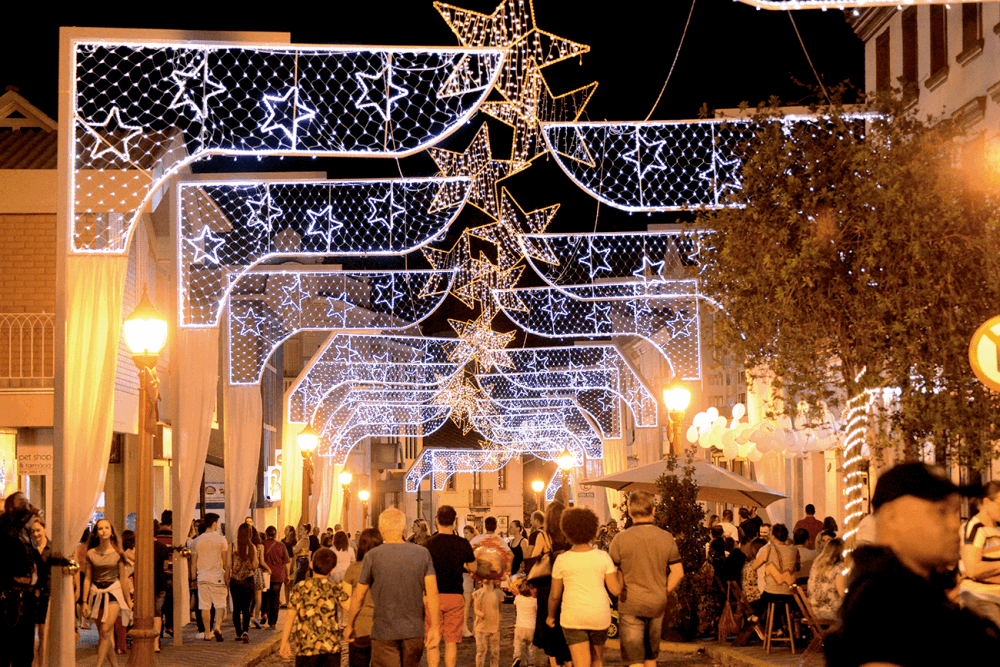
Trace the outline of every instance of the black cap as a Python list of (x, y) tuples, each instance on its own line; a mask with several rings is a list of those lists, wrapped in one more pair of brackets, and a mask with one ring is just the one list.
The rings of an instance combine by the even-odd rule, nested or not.
[(929, 465), (921, 462), (913, 462), (897, 465), (879, 477), (871, 502), (873, 509), (877, 511), (884, 504), (906, 495), (933, 501), (941, 500), (953, 494), (974, 497), (981, 494), (982, 488), (979, 484), (961, 487), (952, 483), (941, 467)]

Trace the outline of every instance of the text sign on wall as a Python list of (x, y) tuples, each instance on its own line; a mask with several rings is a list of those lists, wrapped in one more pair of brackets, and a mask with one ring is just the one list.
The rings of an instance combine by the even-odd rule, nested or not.
[(50, 445), (21, 445), (17, 447), (18, 471), (18, 475), (51, 475), (53, 471), (53, 447)]

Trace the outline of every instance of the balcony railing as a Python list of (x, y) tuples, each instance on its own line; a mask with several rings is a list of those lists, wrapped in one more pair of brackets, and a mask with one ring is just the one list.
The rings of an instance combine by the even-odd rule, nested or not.
[(0, 390), (41, 389), (49, 389), (53, 387), (54, 371), (54, 315), (49, 313), (0, 313)]

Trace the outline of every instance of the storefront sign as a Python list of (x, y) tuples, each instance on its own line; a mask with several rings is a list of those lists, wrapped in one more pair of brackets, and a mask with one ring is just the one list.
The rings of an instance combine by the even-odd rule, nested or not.
[(22, 445), (17, 448), (18, 475), (51, 475), (53, 472), (53, 447), (50, 445)]

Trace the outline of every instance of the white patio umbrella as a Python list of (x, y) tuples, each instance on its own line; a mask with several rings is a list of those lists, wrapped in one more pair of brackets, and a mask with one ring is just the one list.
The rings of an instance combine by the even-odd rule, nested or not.
[[(700, 459), (695, 459), (693, 463), (694, 469), (694, 481), (699, 485), (698, 500), (743, 505), (750, 505), (762, 508), (787, 496), (778, 491), (740, 476), (730, 471)], [(595, 485), (616, 489), (620, 491), (645, 490), (653, 493), (657, 492), (656, 480), (667, 472), (667, 461), (663, 460), (617, 473), (591, 480), (585, 480), (583, 484)], [(680, 459), (674, 474), (683, 475), (683, 467), (687, 464)]]

